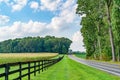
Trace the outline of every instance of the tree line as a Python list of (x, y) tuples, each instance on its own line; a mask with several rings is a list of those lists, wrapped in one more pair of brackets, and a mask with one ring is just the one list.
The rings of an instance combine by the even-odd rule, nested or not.
[(82, 27), (81, 32), (84, 39), (83, 38), (85, 49), (86, 47), (86, 51), (87, 55), (86, 58), (92, 58), (102, 60), (109, 60), (116, 61), (116, 60), (120, 61), (120, 0), (78, 0), (77, 3), (78, 5), (76, 10), (76, 14), (78, 14), (82, 16), (82, 20), (80, 24), (82, 25)]
[(0, 53), (16, 53), (31, 52), (46, 52), (61, 53), (67, 53), (69, 49), (70, 45), (72, 42), (72, 41), (67, 38), (61, 37), (63, 38), (57, 38), (53, 36), (45, 36), (47, 37), (42, 38), (44, 37), (33, 37), (17, 38), (12, 40), (12, 39), (7, 40), (0, 42)]

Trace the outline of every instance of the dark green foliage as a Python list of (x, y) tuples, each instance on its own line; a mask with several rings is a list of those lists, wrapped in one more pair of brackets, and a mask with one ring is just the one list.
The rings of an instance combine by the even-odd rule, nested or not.
[(11, 40), (12, 39), (8, 40), (5, 41), (1, 42), (0, 43), (0, 53), (16, 53), (31, 52), (48, 52), (63, 53), (67, 53), (71, 43), (72, 43), (72, 41), (68, 39), (63, 37), (61, 38), (57, 38), (53, 36), (46, 36), (45, 38), (41, 37), (28, 37)]
[(74, 55), (77, 57), (85, 59), (86, 57), (86, 53), (84, 52), (74, 52)]
[(115, 37), (114, 38), (115, 43), (116, 47), (115, 45), (116, 49), (116, 56), (118, 57), (118, 61), (120, 61), (120, 0), (114, 0), (114, 3), (112, 11), (112, 21), (113, 29)]
[(76, 13), (80, 15), (86, 15), (86, 16), (82, 18), (81, 23), (82, 26), (81, 31), (83, 37), (83, 41), (85, 45), (84, 45), (86, 49), (86, 56), (87, 58), (91, 58), (103, 60), (111, 60), (116, 61), (116, 58), (119, 62), (120, 60), (120, 0), (79, 0), (77, 1), (78, 7), (77, 5)]

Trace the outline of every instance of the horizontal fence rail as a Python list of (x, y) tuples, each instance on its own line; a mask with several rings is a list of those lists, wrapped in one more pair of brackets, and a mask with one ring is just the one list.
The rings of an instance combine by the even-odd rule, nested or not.
[[(30, 80), (31, 74), (33, 73), (35, 77), (37, 72), (40, 73), (41, 70), (42, 72), (48, 68), (49, 67), (60, 61), (62, 59), (63, 59), (64, 56), (61, 57), (57, 58), (57, 59), (43, 60), (32, 61), (22, 62), (11, 63), (3, 64), (0, 65), (0, 79), (1, 80), (1, 78), (5, 78), (2, 80), (9, 80), (10, 75), (14, 74), (18, 74), (18, 76), (15, 76), (17, 77), (11, 80), (22, 80), (22, 78), (27, 76), (28, 78), (28, 80)], [(17, 69), (12, 69), (15, 67), (17, 67)], [(22, 72), (24, 71), (27, 73)], [(2, 70), (4, 71), (1, 71)]]

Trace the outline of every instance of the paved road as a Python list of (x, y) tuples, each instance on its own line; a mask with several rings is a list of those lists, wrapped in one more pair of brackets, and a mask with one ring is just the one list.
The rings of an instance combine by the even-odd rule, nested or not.
[(73, 55), (68, 55), (68, 57), (76, 61), (89, 66), (102, 70), (115, 75), (120, 76), (120, 65), (118, 64), (114, 64), (105, 62), (101, 62), (89, 60), (82, 59), (78, 58)]

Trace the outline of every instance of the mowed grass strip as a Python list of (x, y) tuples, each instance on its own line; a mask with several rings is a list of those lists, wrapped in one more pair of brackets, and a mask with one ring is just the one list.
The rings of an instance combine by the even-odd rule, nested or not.
[[(75, 53), (74, 55), (79, 58), (86, 59), (86, 53)], [(115, 61), (117, 62), (110, 61), (98, 60), (90, 59), (92, 60), (100, 62), (105, 62), (115, 64), (119, 64), (120, 66), (120, 62)]]
[(105, 72), (95, 69), (85, 65), (81, 64), (70, 59), (66, 56), (65, 56), (63, 60), (49, 68), (47, 68), (49, 69), (45, 71), (40, 73), (41, 74), (36, 74), (38, 75), (34, 77), (33, 75), (31, 80), (120, 80), (120, 77), (112, 75), (113, 74), (109, 74)]
[(86, 54), (84, 53), (75, 53), (74, 55), (77, 57), (85, 59), (86, 58)]

